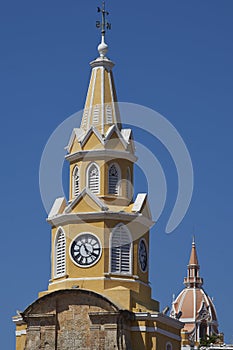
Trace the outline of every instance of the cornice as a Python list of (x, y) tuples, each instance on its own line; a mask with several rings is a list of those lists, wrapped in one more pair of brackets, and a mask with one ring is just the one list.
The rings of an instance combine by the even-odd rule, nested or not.
[(66, 213), (57, 215), (53, 217), (47, 218), (47, 222), (53, 226), (58, 227), (56, 226), (72, 223), (82, 223), (89, 222), (97, 220), (105, 220), (109, 219), (120, 220), (129, 222), (134, 221), (143, 225), (149, 228), (153, 226), (154, 222), (146, 217), (139, 213), (116, 212), (110, 211), (105, 211), (101, 212), (94, 212), (72, 213)]
[(136, 320), (150, 320), (163, 323), (164, 324), (171, 326), (177, 329), (181, 329), (184, 327), (184, 323), (176, 319), (174, 319), (168, 316), (161, 313), (151, 313), (147, 312), (143, 313), (139, 312), (140, 313), (135, 313)]
[(89, 160), (104, 159), (125, 159), (130, 161), (134, 163), (137, 161), (138, 157), (127, 151), (110, 150), (104, 149), (105, 150), (100, 150), (96, 149), (98, 150), (83, 151), (79, 151), (65, 156), (65, 159), (71, 162), (74, 161), (78, 161), (83, 159), (84, 158)]

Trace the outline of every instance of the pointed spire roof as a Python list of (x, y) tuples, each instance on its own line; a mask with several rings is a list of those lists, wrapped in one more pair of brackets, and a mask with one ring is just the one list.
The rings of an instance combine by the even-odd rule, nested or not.
[(106, 57), (108, 50), (108, 46), (105, 41), (105, 35), (106, 29), (110, 24), (106, 22), (106, 17), (109, 13), (105, 9), (105, 3), (103, 2), (102, 9), (98, 8), (98, 12), (102, 12), (102, 23), (97, 21), (97, 27), (101, 28), (101, 42), (98, 46), (99, 57), (90, 63), (92, 68), (90, 81), (88, 90), (81, 124), (81, 128), (86, 132), (93, 126), (98, 129), (101, 135), (105, 135), (110, 126), (115, 125), (121, 130), (121, 124), (120, 115), (117, 103), (117, 98), (115, 86), (112, 71), (113, 66), (114, 68), (114, 63)]
[(193, 237), (192, 247), (190, 256), (189, 265), (195, 265), (199, 266), (198, 261), (197, 252), (196, 250), (195, 237)]
[(196, 248), (195, 239), (193, 238), (192, 246), (191, 251), (188, 267), (187, 265), (187, 277), (184, 278), (184, 283), (187, 288), (201, 288), (201, 287), (203, 284), (203, 280), (200, 276), (200, 267), (198, 261), (197, 253)]

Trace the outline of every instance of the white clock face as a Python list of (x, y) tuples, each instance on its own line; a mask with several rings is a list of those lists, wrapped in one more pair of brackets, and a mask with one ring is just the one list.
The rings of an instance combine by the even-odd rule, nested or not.
[(148, 257), (146, 241), (143, 239), (141, 239), (139, 243), (138, 250), (138, 255), (139, 265), (142, 271), (142, 272), (146, 272), (148, 267)]
[(71, 244), (70, 249), (70, 254), (72, 259), (74, 263), (80, 267), (89, 267), (95, 264), (100, 259), (101, 253), (101, 245), (99, 240), (96, 236), (91, 233), (81, 233), (75, 238)]

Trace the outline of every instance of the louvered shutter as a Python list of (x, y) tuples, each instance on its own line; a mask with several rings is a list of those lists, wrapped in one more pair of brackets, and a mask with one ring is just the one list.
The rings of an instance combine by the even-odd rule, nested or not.
[(79, 169), (77, 166), (74, 168), (73, 175), (73, 196), (76, 197), (79, 193)]
[(131, 181), (131, 177), (130, 170), (131, 169), (127, 168), (126, 185), (126, 197), (130, 199), (131, 199), (131, 185), (132, 187)]
[(124, 225), (119, 225), (113, 230), (111, 242), (111, 272), (114, 273), (121, 273), (126, 274), (131, 273), (131, 240), (130, 235), (128, 231)]
[(109, 179), (109, 194), (119, 194), (119, 172), (118, 167), (114, 164), (112, 164), (109, 168), (108, 181)]
[(107, 124), (111, 124), (112, 122), (112, 109), (111, 105), (107, 105), (106, 108), (106, 118)]
[(88, 187), (93, 193), (98, 194), (99, 192), (99, 171), (96, 165), (94, 164), (92, 164), (89, 169), (88, 172)]
[(61, 230), (59, 230), (57, 234), (55, 248), (55, 275), (56, 277), (64, 275), (66, 271), (65, 272), (66, 268), (65, 264), (66, 262), (66, 246), (65, 235), (63, 231)]

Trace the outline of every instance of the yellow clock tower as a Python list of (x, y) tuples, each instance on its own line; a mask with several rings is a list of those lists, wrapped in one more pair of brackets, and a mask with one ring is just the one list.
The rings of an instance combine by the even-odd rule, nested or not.
[(73, 130), (68, 142), (66, 159), (70, 165), (69, 198), (56, 198), (47, 220), (52, 228), (51, 243), (51, 277), (47, 290), (38, 294), (39, 298), (23, 312), (13, 318), (16, 325), (16, 350), (45, 349), (49, 350), (60, 349), (153, 349), (178, 350), (180, 346), (180, 335), (181, 323), (159, 312), (159, 302), (151, 298), (151, 289), (148, 278), (149, 270), (149, 229), (153, 225), (146, 193), (140, 193), (135, 196), (133, 192), (134, 164), (137, 160), (134, 144), (132, 130), (123, 128), (120, 115), (112, 71), (114, 63), (106, 57), (108, 47), (105, 41), (106, 12), (103, 2), (103, 8), (98, 10), (102, 13), (102, 40), (98, 47), (99, 57), (91, 62), (91, 76), (82, 118), (81, 125)]

